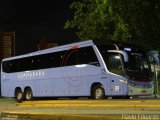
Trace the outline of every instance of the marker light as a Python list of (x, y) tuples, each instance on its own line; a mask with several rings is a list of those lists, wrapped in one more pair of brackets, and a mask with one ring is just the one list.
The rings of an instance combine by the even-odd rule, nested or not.
[(125, 51), (131, 51), (131, 48), (124, 48)]

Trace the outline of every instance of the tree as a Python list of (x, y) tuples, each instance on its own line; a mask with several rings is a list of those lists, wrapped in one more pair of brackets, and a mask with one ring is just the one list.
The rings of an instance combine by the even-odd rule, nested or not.
[(160, 37), (160, 4), (159, 0), (79, 0), (75, 2), (73, 2), (70, 6), (70, 8), (74, 10), (74, 16), (72, 20), (67, 20), (65, 27), (67, 29), (76, 29), (77, 31), (76, 33), (80, 40), (95, 39), (104, 39), (104, 40), (108, 39), (126, 41), (131, 42), (135, 42), (139, 44), (142, 44), (148, 48), (153, 48), (159, 49), (160, 43), (159, 41)]
[[(76, 27), (77, 31), (77, 35), (81, 40), (94, 39), (116, 39), (114, 40), (120, 39), (125, 40), (130, 39), (130, 36), (128, 32), (128, 28), (127, 24), (124, 24), (122, 19), (114, 14), (113, 12), (111, 2), (110, 4), (109, 0), (85, 0), (87, 1), (83, 1), (73, 2), (70, 7), (70, 8), (75, 10), (75, 12), (73, 20), (67, 21), (65, 25), (66, 30), (70, 28), (75, 29)], [(116, 22), (119, 21), (119, 23)]]
[(128, 32), (131, 34), (132, 38), (131, 36), (132, 41), (136, 42), (136, 43), (144, 45), (146, 48), (151, 49), (156, 49), (160, 51), (160, 29), (160, 1), (158, 0), (118, 0), (112, 0), (112, 5), (114, 10), (123, 20), (129, 27), (128, 26), (129, 30)]

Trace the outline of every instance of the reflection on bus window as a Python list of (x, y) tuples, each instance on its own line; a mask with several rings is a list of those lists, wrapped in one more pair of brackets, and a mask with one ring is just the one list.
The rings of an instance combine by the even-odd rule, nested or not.
[(108, 54), (108, 59), (105, 61), (108, 69), (109, 71), (119, 75), (123, 75), (122, 65), (121, 58), (120, 54), (116, 53), (112, 54), (114, 53), (110, 54)]

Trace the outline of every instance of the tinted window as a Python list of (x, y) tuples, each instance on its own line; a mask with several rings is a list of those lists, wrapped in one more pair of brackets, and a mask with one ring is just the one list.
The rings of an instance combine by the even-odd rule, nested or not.
[(31, 68), (31, 64), (32, 62), (30, 57), (26, 58), (21, 58), (20, 61), (20, 71), (24, 71), (32, 69)]
[(62, 55), (61, 57), (62, 52), (55, 52), (57, 53), (53, 53), (47, 54), (45, 56), (45, 68), (59, 67), (61, 66), (61, 61), (62, 57), (61, 59)]
[(63, 62), (62, 66), (69, 66), (76, 65), (78, 62), (78, 49), (70, 49), (72, 50), (65, 51), (65, 53), (63, 57), (63, 61), (61, 62)]
[(8, 61), (4, 61), (2, 64), (3, 72), (5, 72), (9, 73), (10, 71), (10, 62)]
[(28, 67), (28, 70), (32, 70), (43, 69), (45, 66), (45, 56), (43, 55), (37, 55), (39, 56), (35, 56), (27, 58), (26, 61), (28, 58), (28, 63), (26, 64), (30, 64), (30, 67)]
[(115, 53), (108, 53), (107, 58), (106, 56), (105, 62), (109, 71), (116, 74), (121, 75), (123, 75), (123, 70), (122, 67), (123, 69), (122, 60), (121, 62), (122, 57), (121, 54)]
[(10, 71), (13, 72), (18, 72), (20, 68), (19, 63), (19, 59), (15, 59), (17, 60), (13, 60), (9, 62), (10, 64)]
[(78, 56), (79, 56), (78, 60), (78, 64), (88, 64), (92, 65), (99, 66), (99, 63), (96, 55), (92, 47), (83, 47), (85, 48), (80, 48), (78, 52)]
[(65, 66), (70, 66), (80, 64), (84, 64), (97, 65), (95, 66), (99, 65), (99, 63), (95, 53), (92, 47), (82, 47), (84, 48), (80, 48), (63, 51), (52, 53), (41, 55), (33, 56), (19, 59), (7, 61), (3, 62), (2, 67), (3, 65), (3, 71), (6, 72), (16, 72), (32, 70), (42, 69), (49, 68)]

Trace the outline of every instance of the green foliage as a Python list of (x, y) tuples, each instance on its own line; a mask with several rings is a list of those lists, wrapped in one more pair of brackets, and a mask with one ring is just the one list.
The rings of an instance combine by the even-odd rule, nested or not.
[(158, 0), (117, 0), (112, 0), (112, 4), (114, 4), (114, 10), (124, 22), (125, 23), (128, 25), (129, 31), (127, 31), (131, 34), (132, 38), (132, 41), (145, 46), (146, 48), (151, 49), (160, 49), (160, 27), (160, 1)]
[(160, 4), (159, 0), (77, 0), (70, 5), (70, 8), (75, 11), (74, 16), (72, 20), (67, 20), (67, 21), (64, 28), (67, 29), (76, 29), (76, 33), (80, 40), (95, 39), (101, 39), (106, 40), (108, 39), (126, 41), (130, 42), (134, 42), (138, 44), (141, 44), (150, 49), (160, 49), (160, 15)]

